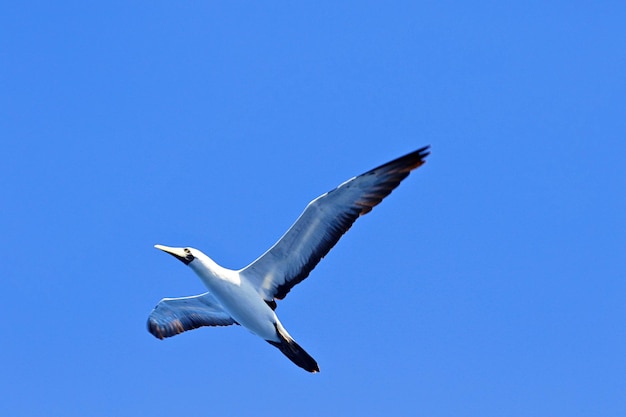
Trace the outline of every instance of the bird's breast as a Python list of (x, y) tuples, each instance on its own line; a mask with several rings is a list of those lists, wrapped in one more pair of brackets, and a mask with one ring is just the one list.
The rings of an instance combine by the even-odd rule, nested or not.
[(265, 302), (254, 287), (246, 280), (241, 277), (237, 271), (228, 271), (232, 273), (223, 274), (203, 273), (198, 274), (207, 288), (221, 304), (223, 308), (235, 321), (255, 334), (267, 340), (272, 340), (276, 339), (276, 333), (274, 324), (277, 320), (274, 312)]

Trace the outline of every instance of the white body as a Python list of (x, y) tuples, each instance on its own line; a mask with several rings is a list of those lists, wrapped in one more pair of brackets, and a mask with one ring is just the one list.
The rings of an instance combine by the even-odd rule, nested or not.
[(275, 313), (260, 296), (258, 290), (249, 282), (239, 272), (221, 267), (199, 250), (190, 248), (195, 259), (189, 265), (201, 279), (209, 291), (219, 302), (224, 310), (238, 323), (263, 339), (278, 342), (279, 340), (276, 334), (275, 323), (284, 333), (284, 329)]

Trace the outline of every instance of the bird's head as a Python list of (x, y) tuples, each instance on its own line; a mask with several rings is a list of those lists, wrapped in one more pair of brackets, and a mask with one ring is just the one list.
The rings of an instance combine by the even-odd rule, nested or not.
[(158, 244), (154, 247), (168, 253), (181, 261), (186, 265), (188, 265), (193, 262), (196, 257), (195, 253), (196, 251), (192, 248), (182, 248), (170, 247)]

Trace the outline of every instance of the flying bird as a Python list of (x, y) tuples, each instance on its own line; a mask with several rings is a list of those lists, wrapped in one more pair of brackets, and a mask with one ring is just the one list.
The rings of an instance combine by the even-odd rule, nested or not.
[(296, 343), (280, 322), (275, 312), (277, 300), (282, 300), (294, 286), (304, 280), (318, 263), (352, 225), (358, 217), (368, 213), (388, 195), (415, 169), (423, 165), (429, 152), (427, 146), (352, 178), (310, 202), (296, 221), (273, 246), (257, 259), (243, 269), (231, 270), (220, 266), (199, 250), (189, 247), (182, 248), (154, 245), (159, 249), (174, 256), (192, 269), (204, 283), (209, 291), (196, 296), (162, 299), (151, 312), (148, 319), (148, 331), (160, 340), (203, 326), (216, 326), (241, 325), (277, 348), (296, 365), (312, 373), (319, 372), (318, 364), (307, 352)]

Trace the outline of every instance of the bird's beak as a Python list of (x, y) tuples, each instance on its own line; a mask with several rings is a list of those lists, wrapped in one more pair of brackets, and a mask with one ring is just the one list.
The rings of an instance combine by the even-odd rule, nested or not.
[(184, 248), (180, 248), (170, 247), (156, 244), (154, 247), (165, 252), (170, 254), (181, 261), (187, 265), (193, 260), (193, 257), (185, 252)]

